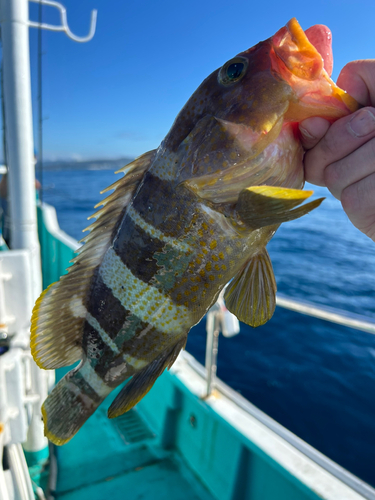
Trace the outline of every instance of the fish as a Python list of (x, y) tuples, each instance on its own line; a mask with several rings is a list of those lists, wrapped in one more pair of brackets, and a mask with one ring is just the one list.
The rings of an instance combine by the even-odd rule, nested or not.
[(276, 283), (266, 246), (281, 223), (301, 217), (320, 205), (323, 198), (307, 202), (313, 191), (304, 191), (303, 152), (298, 130), (299, 121), (317, 115), (332, 121), (356, 111), (358, 103), (331, 80), (332, 57), (329, 29), (316, 24), (304, 32), (294, 17), (272, 37), (235, 56), (206, 78), (186, 103), (159, 147), (142, 155), (120, 170), (125, 175), (104, 191), (112, 193), (94, 208), (100, 207), (67, 274), (43, 292), (34, 306), (31, 323), (31, 350), (35, 361), (42, 369), (54, 369), (79, 363), (58, 382), (41, 407), (46, 436), (58, 446), (68, 442), (110, 393), (126, 381), (109, 408), (107, 417), (115, 418), (133, 408), (148, 392), (165, 369), (169, 369), (186, 343), (189, 330), (205, 315), (225, 286), (226, 307), (242, 321), (254, 327), (264, 324), (271, 318), (275, 308)]

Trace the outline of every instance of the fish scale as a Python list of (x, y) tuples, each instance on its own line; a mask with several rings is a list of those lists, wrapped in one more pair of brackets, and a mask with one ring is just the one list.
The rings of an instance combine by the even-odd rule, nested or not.
[[(298, 122), (310, 116), (320, 116), (332, 121), (357, 109), (357, 103), (333, 83), (324, 67), (324, 61), (296, 21), (292, 20), (272, 37), (237, 55), (207, 77), (184, 107), (159, 148), (144, 154), (122, 169), (124, 177), (106, 189), (115, 191), (103, 200), (81, 248), (67, 274), (42, 293), (33, 310), (31, 333), (31, 352), (40, 368), (53, 369), (81, 360), (80, 364), (59, 382), (42, 406), (45, 432), (49, 439), (60, 445), (69, 441), (109, 393), (122, 382), (129, 379), (109, 408), (108, 417), (114, 418), (131, 409), (152, 387), (157, 378), (172, 364), (185, 345), (189, 329), (200, 320), (226, 284), (230, 282), (225, 294), (226, 307), (242, 321), (255, 327), (271, 319), (276, 303), (276, 284), (266, 246), (281, 223), (300, 217), (320, 205), (322, 198), (302, 205), (312, 192), (303, 191), (303, 153), (298, 134)], [(318, 40), (313, 26), (308, 32), (321, 48), (324, 44)]]

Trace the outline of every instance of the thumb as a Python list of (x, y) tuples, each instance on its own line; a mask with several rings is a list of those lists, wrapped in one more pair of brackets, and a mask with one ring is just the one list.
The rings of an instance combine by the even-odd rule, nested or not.
[(310, 149), (314, 147), (320, 140), (325, 134), (330, 126), (330, 122), (322, 118), (318, 117), (313, 117), (304, 120), (299, 124), (299, 128), (301, 135), (301, 140), (302, 144), (305, 149)]

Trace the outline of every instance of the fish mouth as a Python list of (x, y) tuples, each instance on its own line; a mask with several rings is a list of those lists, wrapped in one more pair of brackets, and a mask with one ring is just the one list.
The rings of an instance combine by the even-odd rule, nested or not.
[(272, 37), (272, 43), (274, 51), (274, 57), (272, 57), (272, 66), (292, 88), (294, 92), (294, 97), (285, 116), (287, 121), (301, 121), (306, 118), (317, 116), (332, 120), (342, 117), (358, 109), (358, 103), (348, 94), (337, 86), (330, 77), (333, 65), (331, 42), (332, 37), (329, 28), (323, 25), (315, 25), (304, 31), (294, 17), (287, 24)]

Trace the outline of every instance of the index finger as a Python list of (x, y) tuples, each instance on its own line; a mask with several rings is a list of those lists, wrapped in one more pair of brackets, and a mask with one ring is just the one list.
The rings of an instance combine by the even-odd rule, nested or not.
[(341, 71), (336, 84), (341, 88), (345, 90), (361, 104), (364, 106), (368, 106), (375, 105), (375, 59), (370, 59), (368, 60), (361, 60), (353, 61), (344, 66), (344, 67)]
[(363, 108), (348, 116), (344, 117), (332, 124), (325, 135), (315, 147), (306, 153), (304, 161), (305, 169), (305, 177), (307, 181), (317, 185), (326, 186), (324, 172), (327, 166), (347, 156), (369, 140), (375, 136), (375, 108), (368, 107)]
[[(353, 97), (363, 106), (368, 106), (375, 105), (375, 59), (370, 60), (358, 60), (348, 63), (341, 71), (337, 81), (338, 86), (349, 93)], [(330, 126), (329, 122), (318, 117), (313, 117), (302, 121), (300, 125), (301, 137), (302, 143), (305, 149), (310, 149), (315, 146), (324, 135)]]

